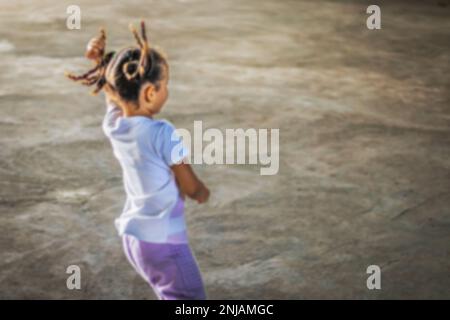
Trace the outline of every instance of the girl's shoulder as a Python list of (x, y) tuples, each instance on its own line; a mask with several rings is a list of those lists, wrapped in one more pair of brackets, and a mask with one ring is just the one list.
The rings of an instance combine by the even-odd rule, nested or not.
[(141, 126), (138, 134), (142, 139), (146, 140), (150, 139), (153, 143), (158, 144), (175, 139), (176, 138), (176, 129), (174, 125), (168, 120), (164, 119), (152, 119), (149, 121), (141, 121)]
[(165, 119), (153, 119), (153, 120), (149, 122), (149, 128), (153, 131), (159, 131), (170, 132), (175, 130), (175, 127), (169, 120)]

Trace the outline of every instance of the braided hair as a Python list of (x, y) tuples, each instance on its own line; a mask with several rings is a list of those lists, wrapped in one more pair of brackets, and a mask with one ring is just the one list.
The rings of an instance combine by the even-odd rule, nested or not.
[(95, 61), (96, 65), (85, 73), (78, 76), (68, 73), (66, 75), (69, 79), (79, 82), (84, 85), (91, 86), (95, 85), (95, 90), (91, 93), (96, 94), (100, 91), (107, 85), (118, 93), (119, 96), (126, 101), (133, 102), (137, 102), (142, 84), (149, 82), (155, 85), (157, 91), (160, 88), (159, 83), (163, 78), (163, 66), (168, 67), (166, 56), (158, 50), (150, 48), (147, 38), (144, 21), (141, 21), (141, 35), (139, 35), (136, 29), (130, 24), (130, 29), (139, 47), (130, 47), (122, 49), (117, 53), (113, 51), (105, 53), (106, 39), (106, 34), (103, 28), (100, 31), (100, 36), (92, 39), (88, 43), (85, 56), (89, 59)]

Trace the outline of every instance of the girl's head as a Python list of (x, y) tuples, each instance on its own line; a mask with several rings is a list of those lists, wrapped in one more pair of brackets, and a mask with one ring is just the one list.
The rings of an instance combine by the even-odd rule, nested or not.
[(126, 115), (152, 115), (159, 112), (167, 99), (168, 95), (167, 84), (169, 77), (169, 69), (166, 57), (159, 51), (149, 47), (146, 35), (144, 22), (141, 22), (141, 37), (132, 26), (131, 30), (139, 46), (125, 48), (116, 53), (114, 52), (105, 53), (105, 33), (102, 29), (100, 37), (92, 39), (87, 46), (86, 57), (96, 62), (95, 67), (81, 76), (67, 75), (70, 79), (89, 86), (95, 85), (96, 89), (92, 92), (96, 94), (103, 89), (109, 99), (117, 103), (123, 110)]

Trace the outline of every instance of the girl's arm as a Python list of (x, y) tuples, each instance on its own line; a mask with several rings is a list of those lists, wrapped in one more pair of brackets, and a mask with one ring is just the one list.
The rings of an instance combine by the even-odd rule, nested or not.
[(181, 163), (172, 166), (171, 168), (174, 173), (182, 194), (185, 194), (192, 199), (196, 200), (199, 203), (203, 203), (207, 201), (209, 197), (210, 193), (209, 189), (199, 180), (193, 171), (190, 165), (185, 163)]

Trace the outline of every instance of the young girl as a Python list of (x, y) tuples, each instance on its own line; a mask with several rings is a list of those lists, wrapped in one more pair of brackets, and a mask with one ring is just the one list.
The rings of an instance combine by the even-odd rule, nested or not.
[(81, 76), (67, 75), (70, 79), (81, 82), (86, 85), (96, 85), (95, 94), (104, 89), (106, 99), (107, 109), (103, 124), (103, 130), (110, 140), (114, 154), (122, 167), (124, 186), (127, 196), (122, 215), (115, 220), (116, 227), (123, 240), (124, 250), (129, 261), (140, 275), (147, 281), (161, 300), (176, 299), (206, 299), (205, 290), (197, 262), (188, 243), (184, 213), (184, 194), (202, 204), (209, 199), (209, 191), (194, 173), (189, 164), (183, 163), (183, 159), (189, 154), (184, 146), (179, 153), (171, 151), (183, 141), (174, 133), (175, 127), (168, 121), (153, 119), (154, 115), (160, 112), (168, 96), (169, 65), (166, 59), (161, 52), (149, 47), (146, 35), (144, 22), (141, 22), (141, 36), (131, 27), (138, 46), (126, 48), (116, 53), (112, 52), (105, 53), (105, 32), (101, 29), (101, 35), (88, 43), (86, 57), (95, 61), (95, 67)]

